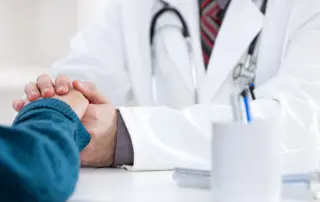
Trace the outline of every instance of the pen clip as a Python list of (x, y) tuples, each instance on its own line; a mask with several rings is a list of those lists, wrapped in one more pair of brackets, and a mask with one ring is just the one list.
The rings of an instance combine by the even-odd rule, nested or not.
[(252, 81), (249, 85), (249, 90), (252, 100), (255, 100), (256, 98), (254, 91), (255, 90), (255, 86), (253, 82)]

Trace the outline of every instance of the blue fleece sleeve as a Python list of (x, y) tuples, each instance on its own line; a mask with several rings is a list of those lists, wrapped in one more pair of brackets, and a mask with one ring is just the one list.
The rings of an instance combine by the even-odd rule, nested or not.
[(42, 99), (26, 106), (18, 115), (12, 127), (0, 127), (0, 191), (1, 201), (38, 202), (36, 201), (55, 202), (65, 202), (74, 190), (78, 177), (80, 165), (79, 152), (87, 145), (90, 140), (90, 136), (85, 129), (76, 115), (68, 105), (63, 102), (56, 99)]

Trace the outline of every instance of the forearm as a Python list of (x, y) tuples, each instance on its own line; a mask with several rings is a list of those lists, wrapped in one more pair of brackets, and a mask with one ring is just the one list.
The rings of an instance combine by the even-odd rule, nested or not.
[(5, 201), (66, 201), (73, 191), (78, 177), (79, 163), (79, 152), (88, 142), (90, 137), (82, 126), (80, 122), (69, 106), (60, 101), (53, 99), (43, 99), (30, 104), (23, 109), (18, 115), (12, 127), (0, 129), (0, 158), (1, 164), (0, 171), (1, 181), (0, 188), (1, 196), (5, 198)]

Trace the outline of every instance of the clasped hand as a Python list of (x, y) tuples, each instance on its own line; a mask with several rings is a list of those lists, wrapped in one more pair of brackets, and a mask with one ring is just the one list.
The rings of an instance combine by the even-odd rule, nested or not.
[(92, 82), (81, 82), (76, 80), (70, 85), (71, 82), (69, 78), (65, 76), (58, 76), (53, 84), (51, 77), (47, 75), (40, 75), (38, 78), (36, 83), (32, 82), (28, 83), (25, 87), (25, 93), (27, 97), (26, 99), (19, 99), (14, 101), (13, 104), (14, 109), (18, 112), (30, 102), (34, 101), (41, 98), (48, 98), (52, 97), (65, 102), (70, 106), (81, 120), (81, 121), (91, 136), (91, 140), (87, 147), (80, 154), (82, 167), (83, 166), (104, 167), (112, 165), (114, 160), (116, 141), (117, 119), (116, 109), (111, 104), (96, 87)]

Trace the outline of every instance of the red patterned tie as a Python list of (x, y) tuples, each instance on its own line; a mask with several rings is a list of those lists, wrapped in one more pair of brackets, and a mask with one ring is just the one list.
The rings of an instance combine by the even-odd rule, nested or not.
[(204, 0), (200, 2), (201, 14), (201, 35), (202, 49), (204, 61), (206, 67), (206, 69), (208, 64), (212, 50), (214, 46), (215, 39), (216, 39), (221, 25), (221, 21), (218, 16), (221, 9), (220, 8), (218, 4), (215, 0)]

